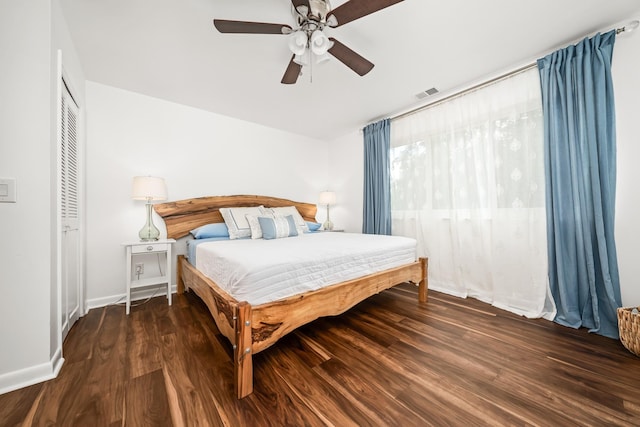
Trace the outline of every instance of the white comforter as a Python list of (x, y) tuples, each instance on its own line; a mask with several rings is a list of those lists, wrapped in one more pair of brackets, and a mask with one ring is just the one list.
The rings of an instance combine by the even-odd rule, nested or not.
[(270, 240), (252, 239), (205, 242), (196, 247), (196, 268), (239, 301), (246, 301), (253, 305), (258, 305), (388, 269), (416, 261), (416, 241), (410, 238), (395, 236), (384, 236), (335, 232), (308, 233), (302, 236)]

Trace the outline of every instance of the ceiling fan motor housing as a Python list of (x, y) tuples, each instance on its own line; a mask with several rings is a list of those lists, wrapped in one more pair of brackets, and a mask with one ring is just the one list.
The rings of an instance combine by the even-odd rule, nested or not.
[(309, 8), (304, 5), (294, 8), (294, 12), (297, 22), (301, 29), (308, 31), (312, 31), (316, 29), (322, 29), (326, 26), (328, 14), (331, 12), (331, 6), (329, 0), (308, 0)]

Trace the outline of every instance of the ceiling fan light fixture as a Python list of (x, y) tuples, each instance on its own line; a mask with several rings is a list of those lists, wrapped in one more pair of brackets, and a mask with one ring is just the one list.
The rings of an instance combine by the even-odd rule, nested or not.
[(331, 56), (327, 53), (324, 54), (315, 56), (315, 62), (316, 64), (320, 64), (329, 61), (331, 58)]
[(331, 43), (327, 36), (319, 29), (314, 31), (311, 35), (310, 42), (311, 49), (315, 55), (324, 55), (328, 50), (331, 46)]
[(291, 52), (295, 55), (301, 55), (305, 52), (307, 45), (308, 40), (305, 32), (301, 31), (294, 31), (289, 36), (289, 48)]
[(295, 63), (301, 66), (308, 66), (310, 63), (310, 55), (309, 51), (305, 52), (301, 53), (303, 54), (296, 54), (293, 60)]

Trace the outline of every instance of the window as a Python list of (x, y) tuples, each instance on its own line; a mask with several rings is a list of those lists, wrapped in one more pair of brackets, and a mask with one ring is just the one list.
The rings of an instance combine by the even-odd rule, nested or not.
[(402, 123), (393, 122), (392, 131), (391, 168), (392, 210), (445, 209), (539, 208), (544, 206), (543, 133), (541, 104), (516, 96), (506, 97), (497, 111), (483, 110), (473, 107), (471, 112), (464, 110), (466, 104), (480, 102), (483, 94), (478, 92), (470, 95), (471, 99), (460, 98), (451, 101), (454, 105), (440, 105), (432, 108), (442, 111), (425, 111), (417, 114), (426, 122), (412, 131), (398, 130)]
[(413, 237), (418, 241), (418, 255), (429, 257), (430, 288), (461, 296), (471, 295), (505, 309), (529, 316), (536, 317), (549, 313), (547, 276), (543, 125), (540, 85), (537, 69), (531, 68), (525, 71), (393, 121), (391, 125), (391, 180), (392, 234)]

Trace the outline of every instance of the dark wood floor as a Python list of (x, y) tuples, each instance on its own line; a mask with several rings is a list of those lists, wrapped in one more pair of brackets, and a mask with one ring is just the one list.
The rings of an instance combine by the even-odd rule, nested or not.
[(640, 425), (640, 359), (628, 352), (618, 341), (562, 327), (546, 320), (527, 320), (471, 299), (463, 300), (431, 291), (428, 305), (418, 305), (415, 287), (406, 284), (373, 297), (340, 316), (318, 320), (290, 334), (274, 346), (254, 357), (255, 393), (240, 401), (234, 399), (229, 344), (217, 331), (203, 303), (193, 295), (178, 296), (171, 308), (161, 296), (125, 315), (123, 306), (93, 309), (73, 327), (64, 345), (65, 363), (57, 379), (0, 396), (0, 425), (22, 425), (97, 426), (122, 425), (193, 426), (332, 425), (336, 426), (497, 425), (583, 426)]

